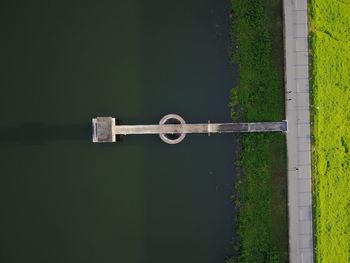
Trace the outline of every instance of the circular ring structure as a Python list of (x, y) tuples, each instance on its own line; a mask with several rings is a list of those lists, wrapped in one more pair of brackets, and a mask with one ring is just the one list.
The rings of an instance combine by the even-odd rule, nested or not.
[[(159, 134), (160, 137), (165, 143), (170, 144), (177, 144), (181, 142), (186, 136), (186, 134), (184, 133), (176, 133), (172, 134)], [(180, 116), (176, 114), (169, 114), (167, 115), (166, 115), (161, 119), (159, 123), (160, 125), (175, 124), (185, 124), (185, 123), (184, 119)]]

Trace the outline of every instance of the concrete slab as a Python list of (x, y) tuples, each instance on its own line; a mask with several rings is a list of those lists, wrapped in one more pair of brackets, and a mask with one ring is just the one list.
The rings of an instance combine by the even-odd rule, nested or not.
[(298, 133), (298, 137), (302, 137), (305, 138), (305, 137), (309, 138), (310, 136), (310, 125), (308, 124), (299, 124), (297, 125)]
[(312, 232), (312, 222), (310, 221), (303, 220), (305, 221), (300, 221), (299, 224), (299, 234), (311, 234)]
[(302, 152), (305, 151), (303, 152), (307, 151), (310, 152), (310, 143), (309, 138), (305, 137), (302, 137), (297, 139), (298, 148), (298, 152)]
[(301, 235), (299, 238), (299, 247), (302, 249), (312, 249), (312, 245), (313, 241), (310, 235)]
[(294, 36), (299, 37), (306, 37), (308, 33), (307, 24), (305, 23), (303, 24), (297, 24), (295, 25), (296, 31), (296, 35)]
[(297, 93), (297, 107), (309, 107), (309, 94), (307, 93)]
[(299, 150), (298, 155), (298, 164), (301, 165), (311, 165), (311, 161), (310, 152), (304, 151), (300, 152)]
[(301, 10), (303, 11), (295, 11), (295, 23), (298, 24), (307, 24), (307, 11), (305, 10)]
[(299, 165), (298, 167), (299, 171), (298, 176), (299, 179), (306, 179), (306, 178), (310, 180), (311, 182), (311, 171), (309, 163), (308, 165)]
[(300, 256), (300, 262), (303, 263), (312, 263), (313, 261), (313, 255), (312, 251), (308, 252), (302, 252)]
[(307, 9), (307, 0), (295, 0), (295, 10), (293, 11), (306, 11)]
[(301, 109), (297, 111), (297, 124), (308, 124), (310, 123), (310, 119), (309, 112), (307, 109)]
[(308, 51), (308, 47), (307, 38), (296, 38), (295, 41), (295, 50), (298, 52), (302, 52), (300, 51), (304, 52)]
[(311, 181), (308, 179), (299, 179), (298, 182), (298, 192), (301, 193), (310, 192), (311, 190)]
[[(301, 207), (310, 206), (311, 208), (311, 193), (299, 193), (298, 196), (298, 210)], [(301, 222), (300, 220), (299, 223)]]
[(299, 79), (307, 79), (308, 77), (308, 66), (306, 65), (297, 65), (295, 66), (296, 70), (296, 78)]
[[(297, 92), (309, 92), (309, 83), (308, 79), (298, 79), (297, 81), (296, 79), (297, 87)], [(298, 54), (303, 54), (301, 55), (305, 56), (305, 53), (301, 52), (299, 53), (299, 52), (295, 54), (299, 55)]]
[(296, 65), (308, 65), (308, 53), (306, 52), (297, 52), (296, 55)]
[(305, 206), (303, 207), (299, 207), (299, 219), (300, 221), (309, 220), (309, 221), (312, 220), (312, 210), (310, 206)]

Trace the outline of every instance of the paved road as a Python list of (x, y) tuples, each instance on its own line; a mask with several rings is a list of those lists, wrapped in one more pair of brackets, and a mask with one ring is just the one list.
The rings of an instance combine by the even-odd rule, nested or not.
[(289, 254), (290, 262), (313, 262), (313, 240), (312, 217), (311, 178), (310, 130), (309, 95), (308, 62), (308, 37), (307, 14), (307, 0), (284, 0), (285, 30), (285, 47), (286, 71), (285, 75), (286, 81), (286, 117), (288, 122), (287, 143), (288, 165), (288, 197), (289, 219)]

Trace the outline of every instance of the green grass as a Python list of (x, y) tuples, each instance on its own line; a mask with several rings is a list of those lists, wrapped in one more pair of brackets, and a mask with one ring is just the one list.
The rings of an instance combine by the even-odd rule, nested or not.
[(349, 151), (350, 143), (350, 0), (337, 1), (329, 0), (314, 0), (310, 2), (312, 62), (313, 96), (314, 139), (313, 156), (313, 168), (315, 227), (316, 258), (318, 262), (350, 262), (350, 155)]
[[(238, 235), (235, 246), (236, 256), (227, 260), (227, 262), (286, 262), (288, 258), (288, 235), (286, 191), (286, 170), (285, 139), (283, 134), (246, 134), (239, 138), (242, 147), (238, 159), (239, 173), (234, 201), (238, 210), (237, 221), (237, 231)], [(239, 65), (239, 86), (231, 90), (231, 116), (233, 120), (252, 121), (276, 121), (284, 119), (283, 62), (282, 19), (281, 15), (282, 9), (280, 0), (231, 0), (234, 16), (234, 22), (232, 26), (232, 33), (237, 47), (232, 56), (232, 62)]]

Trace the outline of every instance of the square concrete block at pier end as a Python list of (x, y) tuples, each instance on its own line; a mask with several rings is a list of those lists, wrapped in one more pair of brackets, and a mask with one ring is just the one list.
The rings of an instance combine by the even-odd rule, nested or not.
[(115, 142), (115, 136), (113, 132), (113, 128), (115, 125), (115, 119), (111, 117), (96, 117), (98, 118), (93, 119), (93, 123), (94, 127), (93, 128), (93, 142), (102, 143), (106, 143)]

